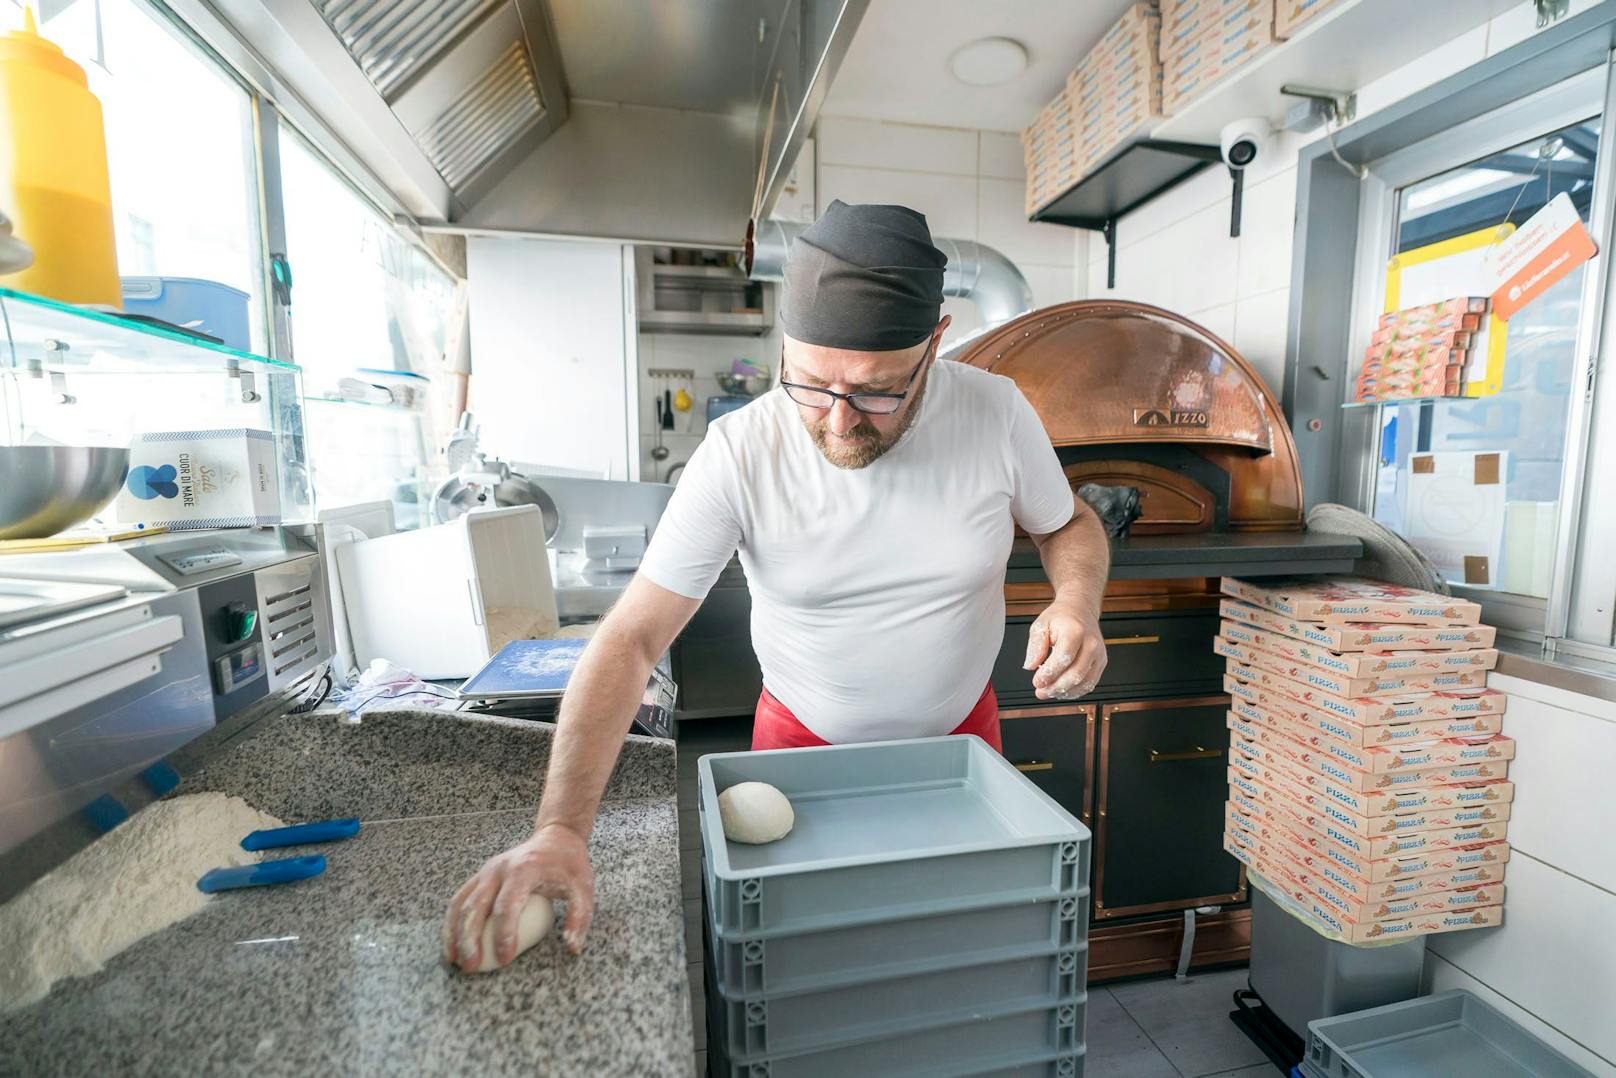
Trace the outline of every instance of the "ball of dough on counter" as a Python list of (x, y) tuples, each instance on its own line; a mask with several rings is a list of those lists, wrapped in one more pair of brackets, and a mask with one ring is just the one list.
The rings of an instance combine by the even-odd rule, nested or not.
[[(531, 948), (547, 935), (553, 923), (554, 915), (551, 899), (533, 893), (519, 914), (517, 928), (517, 957)], [(487, 973), (499, 968), (495, 954), (494, 919), (491, 915), (482, 930), (479, 964), (472, 973)]]
[(794, 812), (788, 799), (776, 788), (766, 782), (742, 782), (724, 791), (718, 798), (721, 822), (726, 839), (747, 844), (763, 844), (779, 840), (790, 832), (794, 824)]

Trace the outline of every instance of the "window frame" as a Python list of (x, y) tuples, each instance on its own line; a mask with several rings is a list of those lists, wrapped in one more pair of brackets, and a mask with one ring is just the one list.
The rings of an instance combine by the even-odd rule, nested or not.
[[(1402, 189), (1575, 123), (1606, 114), (1610, 65), (1581, 72), (1535, 93), (1366, 163), (1360, 194), (1348, 357), (1363, 355), (1371, 330), (1383, 307), (1388, 260), (1394, 247)], [(1566, 542), (1559, 542), (1548, 599), (1450, 583), (1454, 594), (1481, 603), (1484, 619), (1510, 634), (1538, 641), (1566, 636), (1567, 629), (1553, 620), (1558, 610), (1568, 609), (1574, 560)], [(1370, 422), (1361, 424), (1342, 441), (1338, 498), (1372, 516), (1376, 497), (1377, 464), (1381, 451), (1383, 409), (1369, 408)], [(1557, 537), (1574, 535), (1581, 507), (1588, 418), (1582, 395), (1572, 391), (1562, 454), (1562, 481)], [(1604, 266), (1593, 266), (1584, 281), (1572, 379), (1574, 386), (1586, 382), (1587, 362), (1597, 338)], [(1610, 164), (1602, 130), (1590, 215), (1595, 235), (1608, 235), (1611, 213)]]
[[(1390, 237), (1365, 223), (1366, 183), (1356, 171), (1523, 102), (1592, 70), (1603, 89), (1602, 106), (1583, 115), (1616, 116), (1611, 70), (1616, 48), (1616, 5), (1603, 4), (1560, 21), (1362, 118), (1329, 138), (1320, 137), (1302, 148), (1297, 162), (1297, 193), (1283, 402), (1298, 447), (1307, 507), (1326, 502), (1368, 505), (1363, 488), (1373, 479), (1365, 464), (1377, 453), (1379, 409), (1345, 409), (1366, 334), (1361, 280), (1375, 279)], [(1616, 562), (1599, 543), (1609, 544), (1615, 519), (1590, 492), (1616, 488), (1616, 316), (1602, 318), (1616, 298), (1607, 253), (1615, 254), (1611, 212), (1616, 182), (1615, 154), (1603, 154), (1597, 163), (1591, 229), (1600, 251), (1585, 276), (1574, 387), (1568, 425), (1559, 538), (1551, 594), (1533, 631), (1533, 609), (1512, 609), (1491, 592), (1486, 617), (1499, 623), (1512, 647), (1540, 652), (1552, 665), (1587, 658), (1616, 678), (1616, 640), (1611, 612), (1616, 603)], [(1530, 132), (1499, 135), (1498, 143), (1514, 144), (1549, 130), (1550, 120), (1539, 117)], [(1486, 144), (1478, 141), (1457, 157), (1461, 161), (1486, 154)], [(1373, 245), (1359, 242), (1366, 228), (1375, 236)]]

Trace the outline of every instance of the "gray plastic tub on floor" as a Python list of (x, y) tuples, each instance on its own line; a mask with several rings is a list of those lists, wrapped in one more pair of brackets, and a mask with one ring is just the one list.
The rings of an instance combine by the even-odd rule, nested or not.
[[(1051, 900), (1076, 894), (1087, 885), (1089, 831), (977, 737), (942, 737), (910, 741), (710, 755), (698, 760), (704, 868), (710, 888), (711, 917), (719, 935), (729, 941), (945, 913), (965, 908)], [(779, 842), (756, 846), (729, 843), (722, 837), (717, 794), (743, 781), (762, 781), (777, 787), (791, 800), (796, 819), (792, 832)]]
[(1307, 1069), (1318, 1078), (1427, 1078), (1434, 1075), (1461, 1075), (1465, 1078), (1592, 1078), (1590, 1073), (1466, 990), (1450, 991), (1310, 1023), (1306, 1057)]
[(1305, 1038), (1312, 1020), (1411, 999), (1419, 994), (1424, 961), (1425, 939), (1419, 936), (1396, 944), (1363, 947), (1324, 938), (1318, 931), (1274, 902), (1259, 886), (1251, 887), (1251, 935), (1248, 980), (1266, 1007), (1300, 1038)]

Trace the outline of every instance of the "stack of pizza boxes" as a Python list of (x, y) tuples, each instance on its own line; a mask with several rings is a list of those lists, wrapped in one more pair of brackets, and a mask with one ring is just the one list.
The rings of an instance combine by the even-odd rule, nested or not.
[(1326, 935), (1355, 944), (1501, 923), (1513, 786), (1506, 777), (1516, 745), (1500, 731), (1507, 696), (1486, 686), (1497, 659), (1493, 628), (1479, 624), (1479, 607), (1471, 602), (1359, 578), (1258, 581), (1224, 579), (1217, 652), (1226, 658), (1231, 742), (1225, 845), (1270, 895), (1278, 894)]
[(1461, 395), (1464, 389), (1464, 370), (1482, 342), (1483, 322), (1490, 303), (1486, 297), (1463, 296), (1381, 315), (1373, 333), (1355, 387), (1356, 401), (1378, 401)]

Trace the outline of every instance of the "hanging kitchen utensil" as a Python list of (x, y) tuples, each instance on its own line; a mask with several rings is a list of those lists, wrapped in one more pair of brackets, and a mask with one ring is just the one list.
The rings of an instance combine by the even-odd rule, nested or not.
[(670, 388), (665, 387), (663, 391), (661, 427), (665, 430), (674, 430), (673, 406), (672, 393)]

